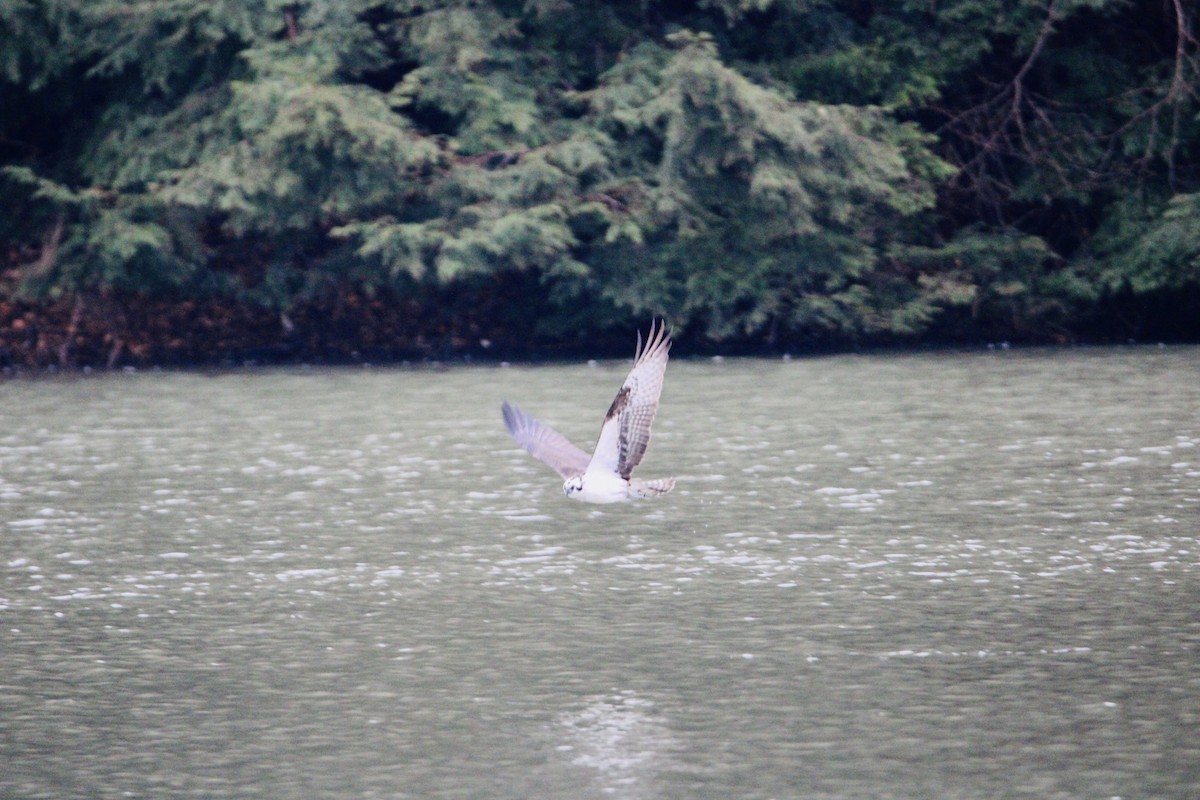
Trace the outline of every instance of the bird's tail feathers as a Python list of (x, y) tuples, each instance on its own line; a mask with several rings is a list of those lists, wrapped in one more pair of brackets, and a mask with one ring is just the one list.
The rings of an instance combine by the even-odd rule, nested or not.
[(662, 478), (650, 480), (634, 480), (631, 487), (633, 491), (638, 497), (645, 498), (665, 494), (672, 490), (675, 484), (675, 478)]

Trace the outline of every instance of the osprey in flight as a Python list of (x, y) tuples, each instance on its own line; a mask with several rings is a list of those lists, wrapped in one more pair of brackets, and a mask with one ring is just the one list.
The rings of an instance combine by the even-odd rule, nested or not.
[(591, 457), (560, 434), (506, 401), (501, 405), (505, 423), (512, 438), (532, 455), (556, 470), (565, 479), (563, 490), (568, 497), (591, 503), (615, 503), (664, 494), (673, 489), (674, 478), (643, 480), (631, 478), (631, 473), (643, 460), (650, 438), (650, 427), (658, 407), (671, 341), (665, 330), (665, 322), (656, 329), (653, 322), (644, 349), (639, 331), (634, 364), (606, 414), (598, 440)]

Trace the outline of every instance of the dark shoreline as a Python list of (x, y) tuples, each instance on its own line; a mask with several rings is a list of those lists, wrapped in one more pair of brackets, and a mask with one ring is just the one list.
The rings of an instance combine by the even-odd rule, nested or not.
[[(124, 364), (112, 367), (80, 364), (63, 367), (53, 364), (39, 366), (0, 364), (0, 379), (74, 378), (95, 376), (184, 373), (216, 375), (280, 370), (313, 371), (359, 369), (433, 371), (467, 367), (490, 369), (517, 367), (563, 366), (597, 362), (621, 362), (632, 358), (632, 349), (625, 353), (586, 354), (556, 350), (529, 352), (511, 358), (496, 354), (477, 356), (470, 353), (451, 354), (445, 357), (424, 356), (375, 359), (312, 360), (298, 359), (261, 360), (228, 358), (203, 362)], [(675, 362), (721, 361), (725, 359), (755, 359), (783, 361), (820, 359), (851, 355), (867, 357), (903, 357), (915, 355), (941, 355), (1028, 354), (1042, 352), (1089, 350), (1161, 350), (1179, 348), (1200, 347), (1200, 342), (1075, 342), (1064, 344), (991, 342), (978, 344), (927, 342), (915, 344), (811, 348), (779, 352), (766, 349), (732, 348), (722, 351), (707, 348), (703, 353), (682, 349), (672, 354)]]
[[(574, 314), (539, 302), (497, 290), (417, 293), (343, 291), (278, 311), (226, 297), (188, 298), (99, 297), (86, 304), (66, 300), (36, 302), (0, 296), (0, 368), (7, 374), (27, 372), (138, 369), (225, 369), (252, 366), (336, 366), (438, 363), (547, 363), (630, 357), (639, 327), (643, 332), (651, 320), (596, 315), (597, 308), (585, 303)], [(1200, 343), (1200, 291), (1176, 296), (1173, 302), (1099, 306), (1077, 316), (1075, 326), (1026, 332), (954, 316), (950, 310), (929, 330), (914, 336), (864, 335), (857, 338), (826, 332), (782, 332), (772, 341), (766, 332), (718, 340), (706, 336), (702, 319), (673, 329), (676, 357), (750, 356), (754, 357), (817, 356), (832, 354), (943, 351), (1043, 347), (1077, 347)]]

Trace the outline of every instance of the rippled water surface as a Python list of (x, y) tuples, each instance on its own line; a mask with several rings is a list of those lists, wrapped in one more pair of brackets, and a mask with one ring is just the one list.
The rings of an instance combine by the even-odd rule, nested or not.
[(628, 364), (89, 376), (0, 382), (0, 796), (7, 798), (727, 798), (1198, 798), (1200, 782), (1200, 349), (1129, 349), (673, 362), (643, 477), (676, 475), (678, 489), (662, 499), (621, 507), (588, 507), (563, 498), (558, 477), (509, 442), (497, 407), (507, 397), (588, 447)]

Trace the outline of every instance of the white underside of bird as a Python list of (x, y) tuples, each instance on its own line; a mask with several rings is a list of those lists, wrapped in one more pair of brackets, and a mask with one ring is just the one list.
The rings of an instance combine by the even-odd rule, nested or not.
[(643, 460), (650, 438), (650, 427), (657, 410), (671, 344), (664, 325), (652, 325), (644, 349), (639, 332), (634, 365), (608, 410), (595, 448), (590, 456), (553, 429), (505, 401), (502, 405), (504, 420), (512, 438), (531, 454), (554, 469), (564, 478), (563, 491), (570, 498), (591, 503), (615, 503), (664, 494), (673, 489), (674, 478), (643, 480), (632, 478), (632, 472)]

